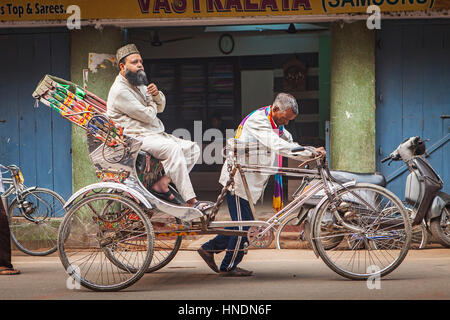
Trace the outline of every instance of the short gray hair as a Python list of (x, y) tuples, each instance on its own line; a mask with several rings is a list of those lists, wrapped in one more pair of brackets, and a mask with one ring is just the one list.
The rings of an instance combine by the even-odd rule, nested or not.
[(273, 103), (273, 105), (277, 105), (280, 109), (280, 110), (285, 111), (289, 109), (291, 109), (294, 114), (298, 115), (299, 111), (297, 101), (293, 95), (286, 93), (279, 93), (276, 97)]

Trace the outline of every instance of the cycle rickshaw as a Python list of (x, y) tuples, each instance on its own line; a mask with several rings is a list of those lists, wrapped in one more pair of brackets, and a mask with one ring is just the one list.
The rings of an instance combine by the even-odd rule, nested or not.
[[(140, 150), (141, 142), (123, 133), (121, 128), (105, 116), (106, 103), (88, 91), (68, 81), (47, 75), (41, 81), (32, 96), (50, 107), (75, 124), (86, 130), (89, 155), (101, 181), (78, 190), (66, 202), (67, 213), (59, 229), (58, 240), (58, 250), (61, 261), (68, 274), (85, 287), (98, 291), (114, 291), (124, 289), (139, 280), (145, 273), (158, 270), (171, 261), (180, 248), (183, 238), (191, 235), (222, 234), (248, 237), (251, 247), (264, 248), (271, 244), (278, 226), (295, 215), (301, 223), (307, 218), (306, 212), (301, 210), (303, 205), (321, 191), (325, 193), (315, 205), (307, 235), (316, 256), (321, 258), (332, 270), (344, 277), (357, 280), (367, 279), (372, 276), (385, 276), (397, 268), (404, 259), (409, 249), (411, 238), (411, 226), (407, 212), (401, 202), (393, 193), (378, 185), (336, 180), (331, 174), (324, 159), (320, 157), (312, 159), (315, 169), (264, 167), (242, 161), (261, 152), (255, 144), (241, 144), (233, 139), (228, 140), (224, 155), (228, 157), (230, 178), (215, 202), (202, 211), (182, 204), (178, 205), (159, 199), (149, 191), (149, 186), (164, 173), (161, 162)], [(268, 220), (238, 221), (216, 221), (215, 217), (228, 189), (233, 190), (234, 177), (239, 174), (247, 191), (252, 211), (256, 217), (245, 177), (245, 172), (259, 172), (263, 174), (301, 177), (307, 181), (307, 187), (299, 188), (293, 195), (293, 200)], [(250, 227), (248, 231), (232, 230), (228, 227)], [(354, 243), (349, 249), (348, 242)]]

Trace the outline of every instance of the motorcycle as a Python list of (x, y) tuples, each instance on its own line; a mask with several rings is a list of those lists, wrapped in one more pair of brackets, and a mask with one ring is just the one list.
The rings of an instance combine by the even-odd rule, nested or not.
[(450, 247), (450, 195), (441, 191), (444, 184), (440, 177), (425, 158), (426, 149), (425, 142), (418, 136), (408, 138), (403, 142), (387, 157), (381, 160), (382, 163), (389, 161), (403, 161), (411, 173), (407, 176), (405, 190), (405, 201), (410, 207), (412, 221), (412, 225), (416, 226), (424, 223), (437, 241), (442, 245), (446, 247)]

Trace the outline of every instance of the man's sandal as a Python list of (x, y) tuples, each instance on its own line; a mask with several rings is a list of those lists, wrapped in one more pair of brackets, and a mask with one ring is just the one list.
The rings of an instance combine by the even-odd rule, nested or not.
[(20, 271), (12, 268), (2, 267), (0, 267), (0, 275), (15, 275), (20, 274)]
[[(182, 204), (173, 194), (170, 190), (166, 192), (162, 193), (158, 192), (154, 190), (151, 190), (150, 192), (159, 198), (160, 198), (169, 202), (176, 204)], [(171, 194), (172, 195), (175, 197), (172, 199), (170, 199)]]

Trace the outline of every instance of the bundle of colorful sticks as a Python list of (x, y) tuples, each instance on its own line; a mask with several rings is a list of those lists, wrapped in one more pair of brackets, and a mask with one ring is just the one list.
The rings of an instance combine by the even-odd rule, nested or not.
[(59, 113), (63, 117), (87, 131), (95, 137), (106, 143), (109, 147), (113, 147), (123, 143), (123, 128), (114, 122), (108, 119), (104, 114), (106, 111), (106, 102), (92, 93), (73, 83), (50, 75), (45, 75), (36, 88), (32, 95), (36, 99)]

